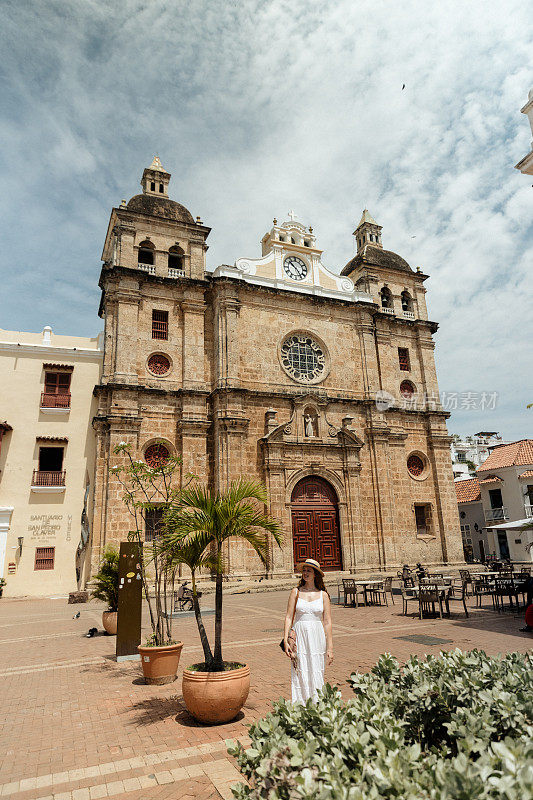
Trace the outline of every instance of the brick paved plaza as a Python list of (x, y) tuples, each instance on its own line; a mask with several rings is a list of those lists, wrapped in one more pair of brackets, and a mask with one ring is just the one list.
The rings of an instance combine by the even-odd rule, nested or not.
[[(272, 701), (281, 696), (289, 697), (289, 663), (278, 647), (287, 595), (287, 591), (225, 596), (224, 658), (246, 660), (251, 666), (251, 691), (241, 719), (218, 727), (202, 727), (189, 717), (180, 698), (181, 670), (176, 683), (159, 687), (147, 686), (142, 682), (139, 663), (115, 663), (114, 654), (115, 638), (102, 635), (88, 640), (84, 635), (92, 625), (101, 629), (101, 606), (96, 603), (68, 607), (66, 600), (0, 600), (0, 670), (2, 678), (1, 706), (2, 710), (0, 797), (16, 800), (87, 800), (104, 797), (139, 799), (179, 798), (184, 800), (231, 797), (230, 786), (240, 778), (226, 750), (225, 739), (246, 739), (246, 725), (269, 710)], [(509, 613), (498, 615), (487, 607), (478, 612), (470, 599), (471, 616), (468, 620), (456, 610), (451, 620), (419, 620), (411, 605), (409, 617), (402, 616), (401, 597), (392, 607), (333, 608), (335, 662), (326, 675), (329, 681), (340, 685), (346, 697), (351, 696), (345, 680), (354, 669), (367, 670), (385, 650), (404, 660), (411, 654), (437, 653), (441, 648), (482, 648), (492, 654), (516, 650), (524, 652), (532, 646), (533, 636), (518, 632), (524, 618)], [(185, 642), (181, 665), (202, 659), (194, 618), (177, 620), (174, 634)], [(212, 606), (213, 596), (204, 596), (206, 609)], [(214, 616), (206, 616), (207, 624), (211, 630)], [(409, 636), (431, 637), (415, 641)], [(81, 617), (72, 618), (79, 609)]]

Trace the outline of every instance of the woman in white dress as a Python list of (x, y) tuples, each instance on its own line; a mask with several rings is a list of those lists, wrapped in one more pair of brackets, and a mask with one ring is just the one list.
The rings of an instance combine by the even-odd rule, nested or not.
[(333, 660), (331, 609), (330, 599), (325, 587), (323, 579), (324, 574), (318, 562), (313, 559), (307, 559), (295, 569), (303, 574), (297, 588), (292, 590), (289, 598), (284, 629), (285, 652), (291, 660), (291, 685), (293, 702), (305, 702), (310, 698), (316, 700), (318, 692), (324, 684), (325, 656), (329, 667)]

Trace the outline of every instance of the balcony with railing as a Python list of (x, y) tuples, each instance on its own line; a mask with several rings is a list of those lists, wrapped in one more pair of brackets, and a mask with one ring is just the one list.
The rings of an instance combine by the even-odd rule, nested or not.
[(386, 314), (393, 315), (395, 314), (394, 309), (389, 307), (383, 306), (381, 308), (381, 312)]
[(533, 518), (533, 504), (525, 501), (524, 505), (526, 518)]
[(138, 268), (152, 275), (156, 275), (156, 269), (155, 265), (151, 264), (148, 264), (139, 262), (138, 264)]
[(54, 411), (69, 411), (70, 409), (71, 396), (70, 392), (56, 393), (43, 391), (41, 395), (40, 408), (45, 411), (51, 410)]
[(407, 310), (402, 310), (402, 316), (406, 319), (413, 320), (414, 322), (415, 318), (415, 315), (413, 311)]
[(506, 507), (496, 507), (498, 508), (484, 509), (485, 522), (499, 522), (504, 521), (509, 519), (508, 511)]
[(184, 278), (185, 276), (185, 272), (183, 269), (174, 267), (169, 267), (168, 270), (168, 277), (171, 278)]
[(50, 471), (34, 470), (33, 473), (31, 487), (32, 491), (41, 492), (61, 492), (65, 491), (66, 470), (56, 471)]

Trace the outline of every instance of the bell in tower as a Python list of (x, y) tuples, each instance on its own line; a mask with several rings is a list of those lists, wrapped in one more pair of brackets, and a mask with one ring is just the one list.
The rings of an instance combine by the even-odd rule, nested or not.
[(356, 238), (357, 244), (357, 253), (359, 254), (365, 246), (369, 244), (375, 247), (382, 248), (381, 235), (382, 226), (378, 225), (369, 213), (367, 209), (364, 209), (361, 219), (353, 234)]

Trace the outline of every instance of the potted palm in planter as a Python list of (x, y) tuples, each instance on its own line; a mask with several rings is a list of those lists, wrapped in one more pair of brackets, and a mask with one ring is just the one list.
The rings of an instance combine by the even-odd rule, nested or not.
[[(122, 442), (114, 448), (115, 455), (124, 457), (122, 463), (113, 467), (112, 472), (118, 479), (124, 489), (123, 499), (134, 521), (134, 530), (130, 531), (128, 539), (138, 544), (140, 571), (144, 595), (147, 602), (152, 632), (145, 645), (138, 645), (145, 682), (149, 684), (163, 684), (175, 680), (182, 648), (184, 642), (174, 640), (172, 632), (172, 601), (178, 562), (170, 557), (162, 545), (162, 516), (172, 502), (176, 500), (182, 490), (174, 484), (179, 476), (182, 460), (169, 454), (167, 447), (158, 442), (153, 444), (151, 464), (133, 458), (130, 444)], [(151, 541), (145, 541), (145, 531), (151, 528)], [(154, 448), (161, 444), (159, 458)], [(185, 481), (189, 481), (194, 476), (186, 476)]]
[(91, 584), (91, 597), (102, 601), (106, 603), (108, 607), (102, 614), (102, 624), (106, 632), (110, 635), (116, 635), (117, 631), (118, 590), (119, 582), (119, 555), (117, 550), (111, 546), (107, 546), (104, 551), (103, 557), (99, 567), (99, 571), (93, 578)]
[[(259, 505), (267, 502), (266, 489), (262, 484), (241, 479), (232, 483), (226, 492), (212, 492), (195, 485), (180, 492), (169, 506), (164, 518), (165, 534), (162, 546), (170, 558), (188, 565), (192, 575), (193, 604), (204, 655), (204, 661), (185, 668), (183, 675), (183, 698), (189, 712), (200, 722), (217, 723), (229, 721), (237, 715), (246, 701), (250, 683), (250, 669), (245, 663), (224, 662), (222, 652), (222, 621), (223, 599), (222, 587), (224, 570), (223, 553), (224, 545), (233, 538), (243, 539), (251, 545), (263, 563), (268, 563), (270, 535), (279, 546), (281, 535), (279, 523), (263, 511)], [(197, 596), (195, 575), (198, 567), (208, 565), (215, 573), (215, 620), (214, 647), (212, 650), (204, 628)]]

